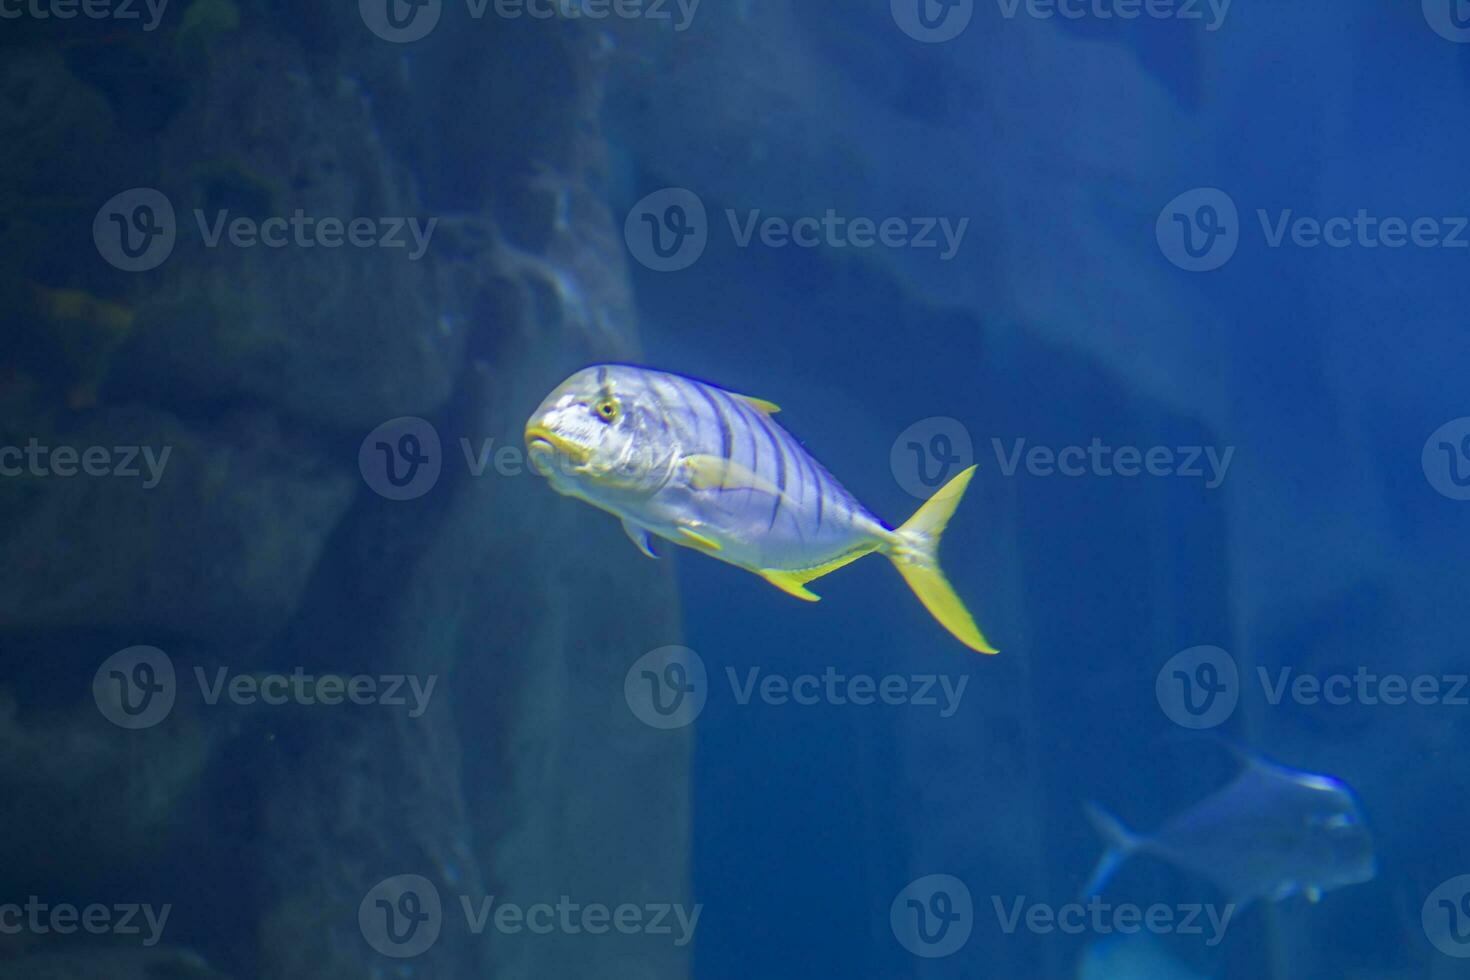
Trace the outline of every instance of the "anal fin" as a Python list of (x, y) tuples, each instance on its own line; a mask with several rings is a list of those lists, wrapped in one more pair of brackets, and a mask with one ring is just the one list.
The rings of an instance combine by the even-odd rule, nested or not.
[(806, 589), (802, 578), (794, 573), (775, 570), (756, 570), (758, 574), (783, 591), (802, 600), (812, 602), (819, 601), (820, 597)]
[(622, 527), (629, 538), (642, 553), (650, 558), (658, 559), (658, 555), (652, 550), (649, 532), (627, 520), (622, 520)]

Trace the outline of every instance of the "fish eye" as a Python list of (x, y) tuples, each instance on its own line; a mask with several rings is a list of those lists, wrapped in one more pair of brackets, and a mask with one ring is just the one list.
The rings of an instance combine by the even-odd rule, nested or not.
[(609, 395), (595, 403), (594, 410), (598, 417), (606, 423), (615, 423), (621, 415), (621, 407), (617, 400)]

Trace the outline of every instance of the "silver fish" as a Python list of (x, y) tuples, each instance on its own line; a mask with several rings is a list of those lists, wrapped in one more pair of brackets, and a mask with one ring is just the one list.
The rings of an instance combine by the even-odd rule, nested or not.
[(549, 394), (527, 423), (525, 435), (530, 464), (556, 490), (616, 515), (638, 548), (652, 557), (651, 535), (752, 571), (793, 596), (816, 601), (806, 584), (874, 551), (889, 557), (928, 610), (962, 643), (985, 654), (995, 652), (941, 572), (937, 557), (939, 538), (973, 475), (974, 466), (958, 475), (925, 503), (908, 522), (895, 530), (874, 517), (775, 420), (777, 406), (679, 375), (624, 365), (599, 365), (577, 372)]
[(1234, 780), (1147, 836), (1135, 834), (1095, 804), (1087, 803), (1087, 813), (1108, 847), (1082, 894), (1096, 896), (1123, 861), (1133, 854), (1151, 854), (1215, 882), (1241, 908), (1260, 898), (1276, 902), (1299, 892), (1315, 903), (1328, 890), (1369, 881), (1377, 874), (1374, 846), (1356, 798), (1348, 786), (1333, 777), (1294, 770), (1238, 751), (1244, 767)]

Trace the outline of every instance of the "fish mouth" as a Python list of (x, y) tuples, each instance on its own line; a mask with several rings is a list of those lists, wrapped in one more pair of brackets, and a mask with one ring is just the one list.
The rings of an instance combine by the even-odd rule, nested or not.
[(550, 474), (555, 456), (559, 453), (574, 467), (585, 467), (590, 459), (590, 453), (587, 449), (572, 442), (542, 426), (535, 425), (527, 427), (525, 437), (530, 465), (543, 477)]

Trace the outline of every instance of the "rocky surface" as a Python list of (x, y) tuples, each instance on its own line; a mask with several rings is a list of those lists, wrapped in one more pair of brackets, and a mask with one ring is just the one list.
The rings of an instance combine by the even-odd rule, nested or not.
[[(617, 545), (593, 568), (580, 545), (589, 535), (620, 543), (616, 525), (556, 497), (524, 470), (475, 474), (459, 442), (518, 447), (525, 416), (554, 383), (588, 360), (634, 357), (638, 343), (620, 234), (604, 196), (608, 164), (597, 117), (601, 85), (596, 32), (558, 23), (523, 32), (495, 18), (440, 35), (416, 79), (413, 53), (370, 36), (354, 11), (196, 0), (202, 12), (166, 22), (156, 38), (111, 40), (83, 29), (8, 35), (0, 70), (0, 134), (26, 134), (1, 164), (0, 239), (19, 260), (0, 276), (5, 342), (0, 447), (45, 447), (46, 460), (0, 482), (0, 627), (10, 646), (0, 787), (7, 822), (32, 828), (4, 845), (5, 888), (140, 891), (178, 901), (168, 940), (191, 943), (225, 974), (283, 978), (536, 976), (687, 976), (690, 952), (647, 937), (580, 936), (564, 943), (467, 928), (460, 901), (683, 902), (688, 896), (688, 735), (645, 729), (622, 703), (622, 674), (646, 650), (680, 639), (671, 571)], [(194, 668), (256, 682), (275, 672), (432, 678), (433, 700), (417, 717), (382, 705), (248, 704), (195, 689)], [(425, 249), (239, 245), (208, 238), (221, 219), (259, 222), (300, 212), (311, 217), (433, 220)], [(96, 207), (130, 186), (161, 190), (177, 215), (176, 244), (156, 269), (125, 273), (85, 254)], [(177, 674), (178, 706), (152, 727), (126, 732), (105, 719), (91, 696), (91, 674), (110, 653), (142, 642), (167, 650)], [(358, 468), (358, 445), (374, 426), (405, 414), (425, 417), (443, 436), (443, 477), (429, 494), (408, 502), (379, 498)], [(0, 972), (12, 977), (210, 976), (204, 961), (160, 950), (77, 950), (55, 935), (0, 953)], [(374, 949), (359, 913), (377, 883), (410, 873), (434, 884), (446, 914), (440, 939), (415, 959), (399, 960)], [(485, 52), (537, 51), (557, 81), (493, 70), (468, 71)], [(90, 474), (79, 466), (91, 447), (130, 447), (139, 476)], [(472, 112), (490, 140), (459, 139)], [(452, 68), (460, 72), (461, 99), (441, 98)]]

